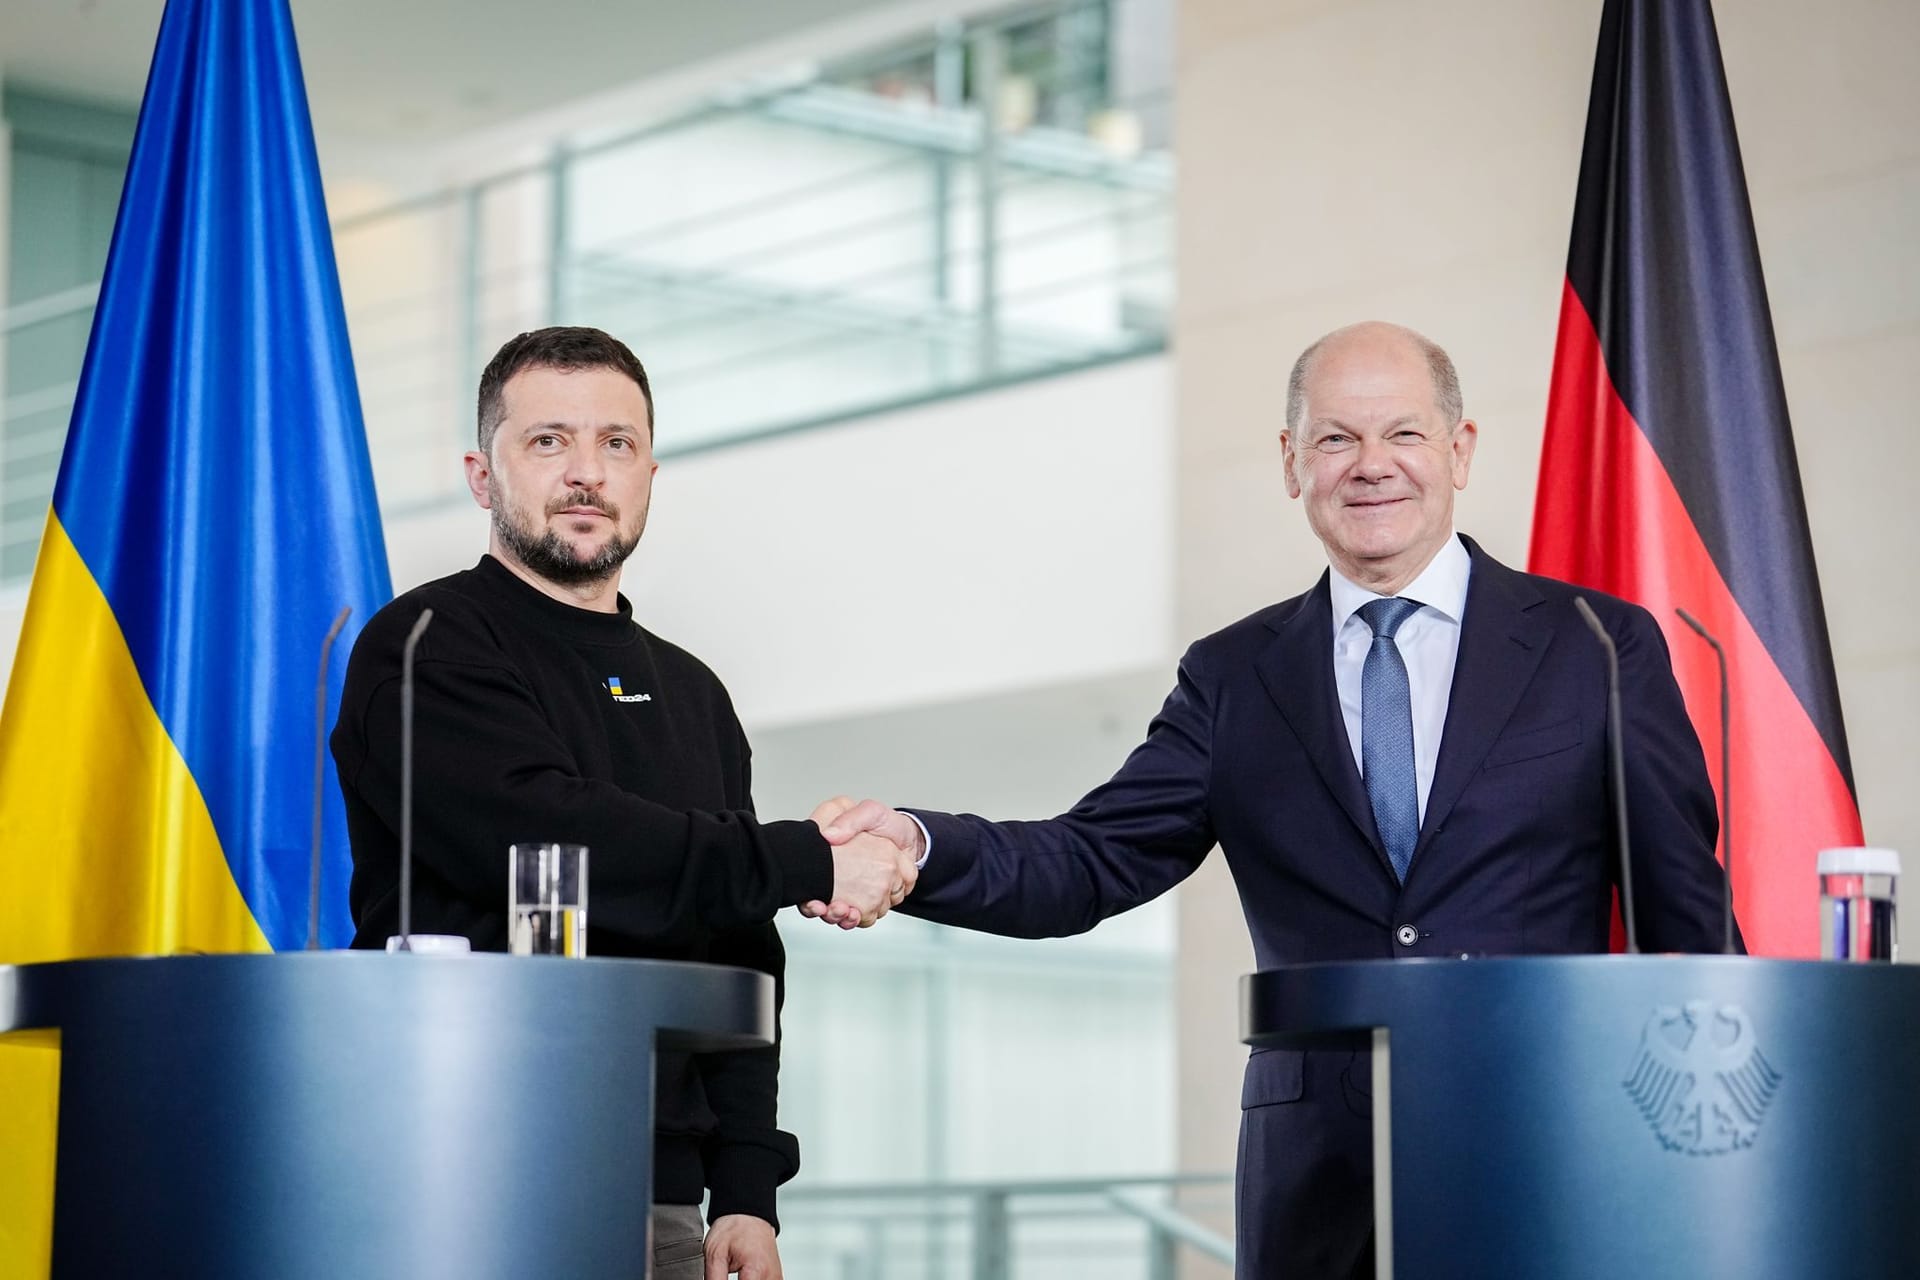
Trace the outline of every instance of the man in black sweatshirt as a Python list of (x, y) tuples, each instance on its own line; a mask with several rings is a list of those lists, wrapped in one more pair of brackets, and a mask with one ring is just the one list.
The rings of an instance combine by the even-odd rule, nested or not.
[[(435, 614), (416, 651), (413, 928), (467, 936), (477, 949), (506, 950), (506, 849), (517, 840), (559, 840), (589, 845), (590, 954), (739, 964), (773, 974), (780, 996), (785, 957), (772, 918), (781, 907), (820, 898), (859, 902), (868, 924), (910, 892), (916, 867), (883, 838), (831, 849), (813, 821), (758, 822), (751, 809), (749, 747), (723, 685), (699, 659), (637, 625), (617, 582), (645, 527), (654, 463), (651, 391), (643, 368), (624, 344), (595, 329), (553, 328), (520, 335), (500, 349), (479, 383), (478, 448), (464, 456), (472, 496), (491, 516), (490, 550), (475, 567), (406, 592), (372, 618), (354, 647), (332, 747), (346, 802), (354, 865), (350, 894), (358, 947), (381, 947), (398, 926), (400, 668), (403, 641), (425, 607)], [(654, 1211), (655, 1280), (703, 1280), (707, 1257), (750, 1280), (779, 1280), (774, 1189), (798, 1169), (798, 1143), (776, 1124), (778, 1044), (766, 1049), (657, 1058)], [(704, 1245), (698, 1203), (710, 1192)]]

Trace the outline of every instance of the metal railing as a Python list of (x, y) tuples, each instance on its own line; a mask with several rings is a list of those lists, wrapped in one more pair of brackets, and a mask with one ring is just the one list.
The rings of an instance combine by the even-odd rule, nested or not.
[[(1172, 305), (1172, 169), (1167, 122), (1169, 74), (1118, 71), (1143, 59), (1114, 54), (1133, 14), (1167, 9), (1167, 0), (1065, 0), (1009, 10), (826, 66), (811, 77), (738, 87), (671, 118), (608, 137), (557, 143), (546, 159), (335, 221), (334, 236), (378, 490), (388, 514), (465, 500), (457, 454), (470, 445), (473, 389), (483, 362), (505, 336), (546, 323), (594, 323), (626, 338), (650, 369), (663, 456), (690, 452), (1163, 349)], [(0, 396), (0, 583), (29, 573), (62, 445), (97, 286), (87, 285), (0, 311), (9, 382)], [(1147, 63), (1168, 56), (1146, 40)]]
[(1178, 1174), (1156, 1176), (790, 1186), (782, 1190), (782, 1258), (789, 1273), (831, 1280), (1130, 1280), (1174, 1280), (1182, 1251), (1232, 1267), (1233, 1242), (1195, 1216), (1230, 1217), (1232, 1174)]

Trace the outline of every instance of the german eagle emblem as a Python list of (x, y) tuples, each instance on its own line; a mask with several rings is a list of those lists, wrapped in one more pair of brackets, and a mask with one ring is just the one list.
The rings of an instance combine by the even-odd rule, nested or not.
[(1692, 1155), (1718, 1155), (1751, 1146), (1782, 1077), (1759, 1051), (1748, 1015), (1737, 1006), (1714, 1007), (1706, 1000), (1655, 1009), (1643, 1030), (1639, 1053), (1622, 1086), (1667, 1149)]

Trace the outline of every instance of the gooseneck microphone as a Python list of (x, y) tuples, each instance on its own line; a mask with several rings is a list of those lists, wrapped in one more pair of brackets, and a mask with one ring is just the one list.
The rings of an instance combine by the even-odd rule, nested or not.
[(1736, 954), (1734, 939), (1733, 858), (1731, 793), (1730, 716), (1730, 692), (1728, 659), (1722, 643), (1697, 619), (1684, 608), (1676, 608), (1675, 613), (1715, 651), (1719, 673), (1721, 751), (1721, 832), (1725, 881), (1724, 904), (1724, 954)]
[(1574, 597), (1575, 608), (1602, 646), (1606, 655), (1608, 678), (1608, 728), (1618, 856), (1621, 876), (1620, 894), (1628, 954), (1638, 954), (1636, 919), (1632, 881), (1630, 842), (1627, 824), (1627, 803), (1624, 773), (1623, 731), (1617, 649), (1612, 639), (1584, 597)]
[(401, 701), (401, 853), (398, 951), (411, 951), (412, 796), (413, 780), (414, 656), (417, 645), (433, 616), (432, 608), (424, 608), (409, 633), (403, 647)]
[(307, 951), (320, 949), (321, 890), (322, 886), (322, 836), (325, 741), (328, 679), (331, 649), (352, 612), (351, 606), (346, 606), (338, 613), (324, 638), (320, 654), (315, 694), (316, 709), (312, 798), (309, 928), (306, 944)]

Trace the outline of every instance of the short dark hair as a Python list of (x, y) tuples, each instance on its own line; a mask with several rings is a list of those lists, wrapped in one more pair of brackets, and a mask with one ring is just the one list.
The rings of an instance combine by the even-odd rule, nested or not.
[(625, 344), (600, 329), (582, 326), (553, 326), (519, 334), (503, 345), (490, 361), (480, 378), (477, 405), (477, 438), (480, 451), (489, 453), (493, 438), (505, 414), (503, 388), (513, 376), (528, 369), (543, 368), (570, 371), (603, 367), (625, 375), (638, 384), (647, 405), (647, 423), (650, 442), (653, 436), (654, 407), (648, 377), (640, 362)]

